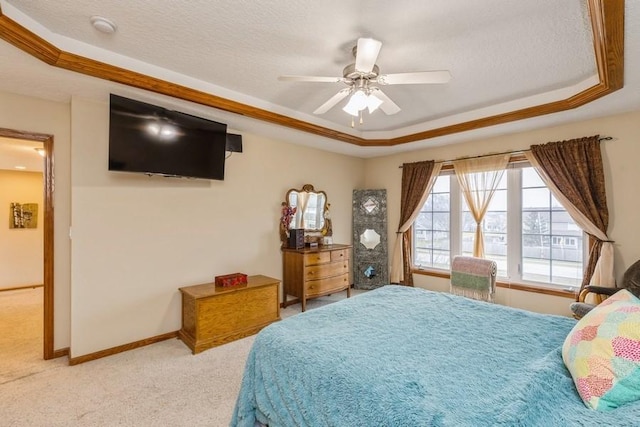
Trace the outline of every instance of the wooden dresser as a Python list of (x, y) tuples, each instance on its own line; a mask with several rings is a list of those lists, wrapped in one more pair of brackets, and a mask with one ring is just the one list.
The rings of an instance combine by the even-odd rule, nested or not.
[[(302, 302), (302, 311), (306, 311), (306, 301), (309, 299), (342, 291), (347, 289), (347, 296), (350, 297), (350, 259), (351, 245), (333, 244), (331, 245), (322, 245), (316, 248), (295, 249), (291, 248), (282, 248), (283, 256), (283, 307), (298, 302)], [(289, 302), (287, 295), (297, 297)]]
[(248, 283), (242, 286), (226, 288), (216, 287), (214, 283), (209, 283), (179, 288), (182, 294), (182, 328), (177, 335), (195, 354), (212, 347), (216, 346), (254, 334), (274, 321), (280, 320), (279, 291), (280, 280), (269, 277), (257, 275), (248, 277)]

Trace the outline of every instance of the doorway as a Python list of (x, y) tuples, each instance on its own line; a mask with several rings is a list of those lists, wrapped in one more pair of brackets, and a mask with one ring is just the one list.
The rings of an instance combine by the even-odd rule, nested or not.
[(54, 218), (53, 196), (54, 182), (54, 171), (53, 150), (54, 142), (53, 135), (13, 130), (0, 127), (0, 137), (42, 142), (45, 151), (44, 158), (43, 185), (43, 299), (43, 358), (47, 360), (67, 354), (66, 350), (55, 352), (54, 347), (54, 318), (53, 314), (54, 292)]

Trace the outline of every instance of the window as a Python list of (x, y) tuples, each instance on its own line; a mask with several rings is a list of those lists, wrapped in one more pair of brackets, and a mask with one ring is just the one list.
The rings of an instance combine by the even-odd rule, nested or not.
[(522, 279), (530, 281), (569, 285), (579, 285), (582, 279), (583, 263), (583, 253), (582, 246), (583, 234), (562, 206), (551, 193), (533, 168), (524, 168), (522, 172)]
[(414, 233), (413, 237), (414, 247), (414, 264), (445, 269), (449, 269), (451, 257), (450, 242), (450, 183), (449, 176), (439, 176), (435, 182), (430, 195), (415, 221), (413, 227)]
[[(507, 226), (508, 222), (507, 207), (507, 172), (502, 177), (502, 178), (491, 200), (488, 208), (481, 225), (484, 236), (485, 258), (496, 261), (498, 268), (498, 276), (507, 276)], [(469, 256), (473, 255), (474, 238), (476, 227), (475, 221), (466, 202), (464, 202), (462, 211), (463, 229), (462, 237), (463, 241), (462, 246), (462, 255)]]
[[(583, 233), (541, 180), (533, 167), (520, 167), (516, 165), (505, 172), (481, 225), (484, 233), (485, 257), (498, 263), (498, 277), (503, 280), (549, 285), (562, 288), (577, 286), (581, 284), (585, 250)], [(472, 255), (476, 224), (460, 192), (457, 180), (454, 174), (443, 172), (437, 179), (432, 190), (413, 226), (413, 253), (414, 265), (419, 268), (450, 269), (450, 259), (457, 254)]]

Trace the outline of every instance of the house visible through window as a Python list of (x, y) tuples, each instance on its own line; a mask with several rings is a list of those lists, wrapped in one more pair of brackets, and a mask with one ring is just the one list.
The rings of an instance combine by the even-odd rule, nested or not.
[(414, 247), (413, 256), (414, 264), (444, 269), (449, 269), (451, 260), (450, 239), (450, 220), (451, 216), (450, 207), (450, 176), (439, 176), (435, 182), (430, 195), (415, 221), (413, 227), (414, 233), (413, 237)]
[[(504, 174), (481, 225), (484, 233), (485, 257), (496, 261), (498, 265), (498, 276), (501, 280), (549, 285), (563, 288), (579, 286), (581, 282), (584, 262), (584, 233), (575, 223), (545, 185), (533, 167), (512, 167)], [(431, 192), (413, 226), (413, 260), (416, 267), (421, 268), (449, 270), (451, 257), (458, 254), (472, 256), (475, 221), (461, 195), (455, 175), (442, 173), (436, 180)]]

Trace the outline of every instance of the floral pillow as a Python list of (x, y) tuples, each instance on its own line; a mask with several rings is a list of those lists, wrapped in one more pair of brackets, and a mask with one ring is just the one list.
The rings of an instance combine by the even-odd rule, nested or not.
[(568, 335), (563, 345), (562, 354), (564, 362), (571, 374), (579, 394), (587, 406), (597, 410), (606, 411), (640, 399), (640, 300), (627, 290), (621, 290), (587, 313), (574, 327)]

